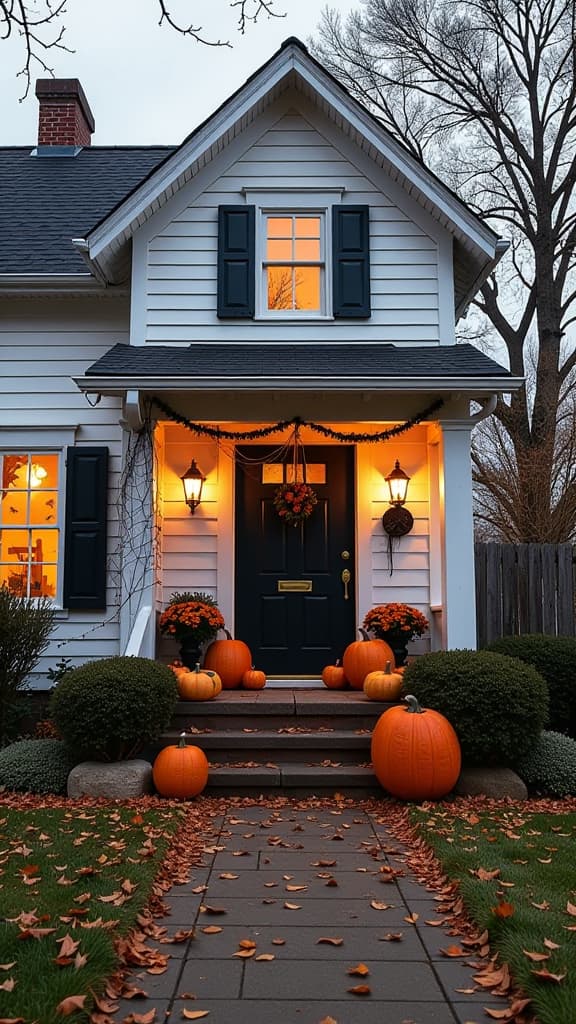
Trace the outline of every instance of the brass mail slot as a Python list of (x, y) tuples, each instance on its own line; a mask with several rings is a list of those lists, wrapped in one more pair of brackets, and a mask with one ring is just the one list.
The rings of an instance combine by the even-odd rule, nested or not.
[(312, 592), (312, 580), (277, 580), (277, 592)]

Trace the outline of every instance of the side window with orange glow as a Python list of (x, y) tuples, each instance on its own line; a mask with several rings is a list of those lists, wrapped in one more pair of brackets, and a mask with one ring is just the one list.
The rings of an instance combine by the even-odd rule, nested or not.
[(24, 597), (41, 597), (56, 598), (58, 585), (58, 560), (60, 537), (59, 458), (57, 453), (6, 452), (0, 455), (0, 584), (7, 585), (13, 594)]
[(325, 214), (313, 213), (269, 213), (264, 215), (265, 237), (263, 268), (263, 312), (271, 314), (277, 312), (321, 315), (325, 313)]

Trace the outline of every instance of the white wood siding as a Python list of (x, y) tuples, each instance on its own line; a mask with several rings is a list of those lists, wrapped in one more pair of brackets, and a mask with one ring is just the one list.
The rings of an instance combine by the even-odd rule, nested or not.
[[(117, 342), (128, 342), (128, 300), (69, 299), (5, 300), (0, 306), (0, 441), (17, 431), (37, 431), (37, 443), (49, 436), (49, 428), (75, 428), (75, 445), (107, 445), (110, 454), (109, 481), (108, 552), (111, 559), (118, 548), (118, 515), (116, 497), (121, 465), (120, 401), (104, 397), (93, 409), (71, 380), (72, 375), (80, 374)], [(45, 685), (45, 671), (66, 656), (75, 664), (120, 653), (116, 590), (110, 577), (107, 592), (108, 610), (101, 612), (59, 611), (50, 647), (40, 661), (31, 681), (33, 685)], [(34, 433), (29, 433), (32, 449)]]
[[(441, 341), (438, 226), (428, 232), (386, 194), (399, 189), (361, 153), (356, 162), (350, 158), (350, 142), (341, 136), (341, 150), (328, 135), (334, 136), (334, 128), (326, 123), (324, 132), (294, 110), (282, 114), (279, 106), (277, 121), (217, 178), (206, 183), (204, 190), (185, 204), (184, 193), (177, 195), (162, 215), (146, 227), (146, 236), (135, 240), (134, 285), (145, 306), (132, 343), (153, 342), (304, 340), (316, 339), (422, 343), (437, 343)], [(343, 203), (370, 205), (371, 286), (372, 316), (367, 321), (315, 321), (295, 324), (261, 321), (219, 321), (216, 316), (217, 211), (220, 204), (237, 204), (245, 202), (244, 189), (267, 188), (344, 188)]]

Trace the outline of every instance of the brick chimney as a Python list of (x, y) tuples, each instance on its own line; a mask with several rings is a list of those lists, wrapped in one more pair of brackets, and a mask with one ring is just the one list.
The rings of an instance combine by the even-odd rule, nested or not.
[(91, 110), (79, 80), (75, 79), (41, 79), (36, 81), (36, 95), (39, 101), (38, 147), (81, 147), (90, 146), (95, 124)]

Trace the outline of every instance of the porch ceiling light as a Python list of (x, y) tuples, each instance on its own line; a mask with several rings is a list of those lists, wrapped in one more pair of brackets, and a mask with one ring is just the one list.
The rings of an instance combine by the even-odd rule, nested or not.
[(413, 526), (414, 520), (409, 510), (403, 507), (407, 497), (408, 486), (410, 478), (401, 468), (398, 460), (396, 460), (394, 468), (385, 478), (389, 488), (391, 508), (384, 514), (382, 520), (385, 531), (392, 537), (400, 537), (410, 532)]
[(181, 476), (185, 496), (185, 500), (190, 509), (191, 514), (194, 514), (196, 507), (200, 504), (203, 486), (206, 479), (197, 465), (195, 459), (192, 459), (191, 464), (187, 471)]

